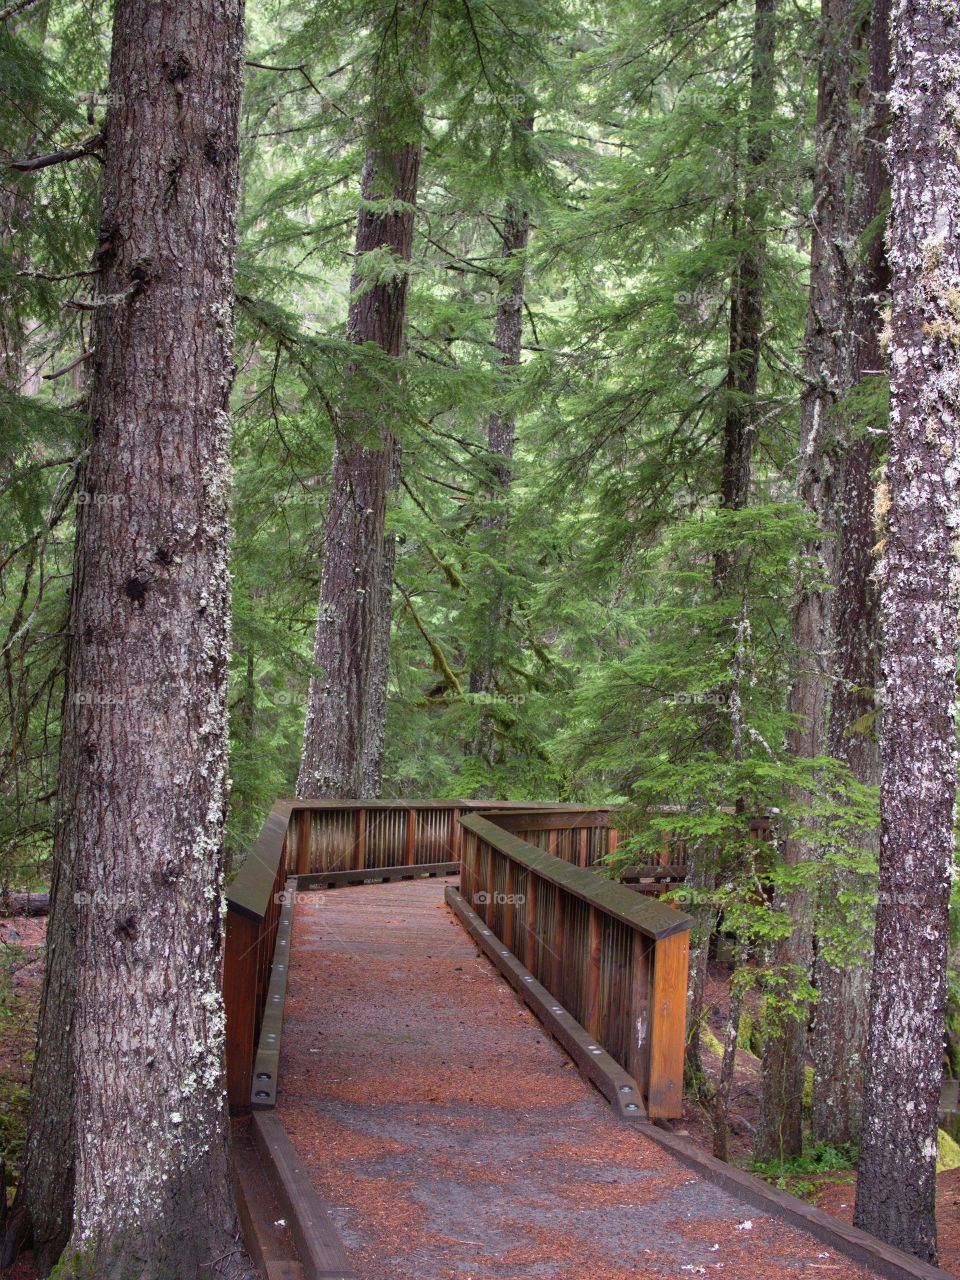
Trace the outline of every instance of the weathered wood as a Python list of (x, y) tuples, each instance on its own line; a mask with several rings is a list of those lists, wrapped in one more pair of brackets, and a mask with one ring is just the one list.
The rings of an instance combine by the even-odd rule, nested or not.
[(604, 923), (602, 913), (591, 907), (589, 915), (589, 925), (586, 1015), (583, 1023), (590, 1035), (597, 1037), (600, 1033), (600, 1005), (602, 948)]
[(227, 914), (223, 982), (223, 996), (226, 1019), (226, 1055), (228, 1104), (233, 1114), (249, 1111), (256, 1028), (257, 943), (260, 935), (260, 922), (236, 910), (229, 909)]
[(50, 909), (50, 894), (10, 891), (0, 897), (0, 915), (7, 916), (14, 916), (37, 917), (47, 915)]
[(415, 861), (417, 826), (417, 814), (416, 809), (412, 808), (408, 810), (406, 828), (406, 842), (405, 859), (407, 865), (413, 865)]
[(459, 874), (461, 867), (459, 863), (428, 863), (391, 867), (331, 872), (314, 872), (296, 878), (298, 889), (314, 889), (333, 888), (362, 883), (381, 883), (410, 878), (416, 876), (443, 876)]
[(628, 1056), (627, 1069), (646, 1097), (649, 1083), (649, 1028), (651, 1012), (650, 963), (651, 943), (639, 934), (635, 934), (632, 943), (630, 989), (629, 996), (630, 1024), (630, 1044)]
[(298, 814), (298, 830), (296, 874), (301, 875), (308, 873), (310, 869), (309, 857), (311, 844), (312, 822), (308, 813), (302, 812)]
[(535, 875), (528, 874), (526, 896), (526, 929), (524, 943), (524, 962), (527, 968), (532, 971), (534, 966), (536, 950), (538, 925), (538, 897), (539, 881)]
[(516, 908), (515, 904), (516, 890), (516, 864), (510, 860), (507, 865), (506, 886), (506, 899), (503, 912), (503, 943), (512, 951), (514, 947)]
[(364, 868), (366, 864), (366, 826), (367, 812), (365, 808), (358, 808), (356, 814), (356, 828), (354, 852), (354, 869), (359, 870)]
[(325, 1207), (314, 1189), (310, 1174), (298, 1156), (276, 1111), (255, 1112), (252, 1123), (254, 1139), (268, 1182), (295, 1241), (306, 1280), (359, 1280)]
[(675, 1116), (682, 1113), (683, 1063), (684, 1058), (689, 938), (687, 934), (677, 934), (657, 941), (654, 948), (651, 1002), (649, 1077), (647, 1100), (648, 1112), (652, 1118)]
[(658, 902), (640, 897), (622, 886), (607, 880), (590, 870), (578, 868), (518, 839), (477, 814), (461, 817), (461, 826), (477, 834), (483, 842), (491, 845), (543, 879), (557, 885), (566, 892), (618, 919), (649, 937), (656, 938), (690, 930), (692, 919), (684, 913), (675, 911)]
[(453, 886), (447, 886), (445, 899), (477, 945), (518, 993), (553, 1037), (559, 1042), (581, 1071), (613, 1105), (621, 1117), (634, 1122), (644, 1118), (643, 1101), (635, 1082), (619, 1063), (599, 1045), (597, 1041), (530, 971), (506, 948), (499, 942)]

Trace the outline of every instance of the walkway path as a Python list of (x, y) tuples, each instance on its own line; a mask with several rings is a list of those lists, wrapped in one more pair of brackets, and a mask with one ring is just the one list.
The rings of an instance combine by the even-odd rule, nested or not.
[(763, 1280), (799, 1276), (828, 1280), (868, 1280), (871, 1276), (802, 1232), (782, 1225), (693, 1175), (653, 1142), (619, 1120), (477, 951), (443, 904), (443, 880), (419, 880), (299, 895), (285, 1016), (279, 1107), (285, 1126), (329, 1206), (362, 1280), (640, 1280), (697, 1275)]

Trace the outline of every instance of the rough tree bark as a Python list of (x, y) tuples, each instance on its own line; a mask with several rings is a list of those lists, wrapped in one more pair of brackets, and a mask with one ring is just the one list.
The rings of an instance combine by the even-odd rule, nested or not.
[[(744, 241), (731, 284), (729, 319), (729, 342), (720, 498), (721, 510), (740, 511), (749, 503), (757, 413), (757, 394), (762, 341), (764, 280), (767, 261), (765, 173), (772, 151), (772, 121), (776, 87), (776, 0), (755, 0), (742, 224), (732, 229)], [(709, 947), (715, 924), (715, 910), (699, 901), (714, 888), (718, 850), (705, 842), (695, 842), (690, 850), (685, 883), (691, 898), (688, 908), (696, 921), (691, 932), (688, 989), (688, 1045), (686, 1059), (686, 1077), (696, 1088), (703, 1079), (701, 1037)], [(738, 610), (743, 593), (738, 586), (739, 555), (723, 547), (714, 555), (713, 588), (717, 596), (735, 599)], [(718, 750), (726, 749), (718, 734)]]
[[(389, 622), (381, 621), (392, 597), (392, 556), (385, 546), (386, 507), (394, 473), (395, 443), (393, 432), (383, 425), (386, 405), (377, 410), (345, 404), (332, 468), (314, 657), (319, 673), (311, 677), (297, 794), (303, 798), (358, 796), (369, 790), (381, 771), (383, 708), (375, 701), (386, 698)], [(400, 120), (407, 119), (407, 140), (397, 139), (397, 119), (377, 118), (365, 159), (355, 245), (357, 263), (367, 254), (388, 251), (397, 263), (396, 273), (368, 287), (358, 269), (353, 275), (347, 325), (348, 341), (374, 344), (390, 357), (399, 358), (403, 352), (408, 278), (421, 154), (420, 82), (429, 44), (431, 0), (419, 0), (396, 11), (405, 19), (409, 61), (403, 81), (417, 86), (395, 110)], [(365, 751), (368, 724), (380, 740), (380, 762)], [(353, 363), (346, 370), (346, 386), (359, 386), (359, 368)]]
[[(501, 232), (501, 288), (496, 313), (494, 340), (498, 367), (506, 373), (520, 367), (525, 279), (525, 257), (530, 231), (529, 214), (512, 202), (507, 202)], [(487, 474), (482, 499), (487, 510), (480, 520), (481, 543), (485, 555), (494, 557), (507, 524), (506, 506), (512, 478), (511, 463), (515, 446), (516, 416), (511, 409), (498, 409), (489, 416), (486, 426)], [(478, 591), (483, 630), (481, 652), (471, 665), (468, 690), (480, 700), (496, 692), (497, 676), (495, 660), (497, 642), (504, 623), (504, 593), (491, 568), (482, 570), (483, 585)], [(478, 726), (471, 748), (471, 754), (481, 756), (492, 766), (496, 755), (496, 717), (481, 706)], [(530, 133), (533, 127), (533, 119), (521, 121), (520, 129)]]
[(890, 447), (887, 468), (889, 506), (882, 571), (883, 683), (880, 872), (861, 1150), (855, 1214), (857, 1225), (923, 1259), (936, 1260), (935, 1199), (936, 1130), (944, 1028), (956, 769), (957, 608), (960, 597), (960, 515), (957, 492), (960, 470), (960, 29), (954, 9), (917, 0), (897, 0), (892, 9), (893, 82), (890, 96), (891, 228), (890, 251), (892, 298)]
[[(854, 30), (850, 0), (822, 0), (815, 163), (811, 217), (811, 269), (806, 328), (797, 497), (816, 527), (804, 546), (800, 586), (791, 611), (792, 657), (787, 707), (791, 720), (786, 737), (787, 753), (800, 763), (818, 758), (825, 753), (827, 696), (830, 683), (828, 583), (832, 575), (834, 484), (833, 454), (829, 445), (834, 428), (833, 407), (850, 386), (845, 335), (849, 330), (847, 300), (853, 296), (849, 278), (849, 205), (846, 188), (851, 152), (850, 85)], [(762, 1066), (756, 1153), (761, 1160), (781, 1159), (801, 1153), (807, 1017), (806, 1003), (799, 1011), (777, 1010), (769, 1003)], [(779, 896), (776, 906), (790, 917), (790, 930), (773, 945), (772, 965), (788, 989), (809, 979), (813, 952), (813, 888), (802, 884)], [(781, 852), (784, 865), (792, 869), (809, 864), (817, 855), (807, 838), (788, 833)], [(792, 789), (791, 801), (800, 811), (811, 806), (813, 793), (800, 784)]]
[[(860, 419), (837, 452), (838, 532), (833, 584), (833, 679), (827, 741), (828, 755), (846, 763), (857, 782), (871, 786), (879, 784), (879, 753), (873, 722), (879, 678), (879, 598), (874, 575), (873, 472), (877, 462), (876, 423)], [(812, 1039), (814, 1070), (811, 1123), (812, 1139), (839, 1147), (858, 1143), (867, 1034), (872, 919), (867, 919), (862, 939), (853, 940), (847, 964), (821, 948), (814, 968), (818, 999)], [(866, 120), (855, 163), (853, 231), (866, 238), (863, 255), (857, 266), (849, 341), (851, 377), (854, 385), (884, 369), (880, 345), (882, 302), (889, 290), (889, 274), (880, 217), (889, 182), (884, 152), (887, 131), (886, 104), (890, 75), (889, 0), (875, 0), (870, 26), (870, 66), (864, 115)], [(854, 869), (837, 870), (823, 909), (828, 911), (842, 892), (861, 904), (870, 898), (869, 879)], [(877, 853), (876, 843), (863, 833), (857, 838), (865, 852)]]
[[(89, 453), (82, 487), (96, 499), (79, 509), (55, 847), (54, 918), (34, 1087), (39, 1090), (31, 1142), (38, 1146), (41, 1197), (33, 1202), (35, 1233), (51, 1246), (72, 1228), (57, 1274), (114, 1279), (180, 1280), (202, 1274), (246, 1275), (232, 1193), (222, 1067), (224, 1017), (220, 991), (229, 622), (228, 533), (228, 400), (232, 379), (233, 262), (239, 153), (237, 130), (243, 67), (242, 0), (119, 0), (115, 11), (97, 280)], [(61, 1215), (43, 1222), (43, 1184), (61, 1172)], [(69, 938), (76, 930), (76, 989), (68, 978)], [(66, 1140), (72, 1111), (78, 1119), (73, 1151)]]

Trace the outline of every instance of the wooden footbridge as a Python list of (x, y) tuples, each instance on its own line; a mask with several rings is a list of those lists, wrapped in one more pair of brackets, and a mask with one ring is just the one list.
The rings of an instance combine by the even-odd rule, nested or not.
[(683, 851), (665, 842), (661, 863), (631, 887), (602, 876), (598, 866), (617, 844), (616, 812), (605, 808), (472, 802), (280, 801), (229, 889), (223, 996), (227, 1012), (227, 1068), (239, 1205), (247, 1243), (267, 1280), (491, 1280), (495, 1277), (606, 1280), (726, 1271), (727, 1276), (944, 1277), (946, 1273), (921, 1264), (695, 1148), (670, 1126), (682, 1114), (689, 917), (658, 900), (659, 884), (677, 875)]

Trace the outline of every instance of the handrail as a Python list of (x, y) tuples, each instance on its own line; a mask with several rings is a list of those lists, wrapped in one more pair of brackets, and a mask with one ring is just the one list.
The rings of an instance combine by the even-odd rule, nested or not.
[(602, 878), (523, 841), (502, 828), (492, 820), (478, 815), (468, 815), (460, 819), (461, 826), (483, 837), (485, 841), (517, 863), (588, 904), (621, 921), (653, 941), (689, 930), (692, 925), (692, 918), (652, 899), (647, 899), (635, 894), (616, 883)]
[(517, 838), (488, 818), (472, 813), (459, 819), (464, 832), (460, 895), (502, 945), (504, 957), (513, 952), (531, 976), (593, 1037), (596, 1052), (606, 1051), (635, 1079), (652, 1118), (669, 1118), (681, 1115), (690, 917), (655, 900), (642, 897), (588, 869), (575, 866)]
[(655, 946), (686, 930), (685, 916), (654, 901), (645, 899), (571, 863), (560, 862), (503, 829), (552, 828), (565, 841), (564, 831), (592, 832), (590, 848), (594, 862), (609, 849), (616, 836), (608, 807), (477, 800), (280, 800), (274, 804), (258, 837), (226, 891), (226, 937), (224, 953), (223, 993), (226, 1012), (228, 1098), (234, 1112), (249, 1109), (255, 1058), (264, 1015), (286, 877), (295, 876), (301, 885), (460, 872), (463, 832), (482, 833), (494, 844), (502, 841), (521, 872), (541, 877), (548, 886), (615, 920)]
[(254, 845), (225, 892), (226, 918), (223, 975), (223, 994), (226, 1022), (226, 1060), (228, 1101), (233, 1112), (249, 1110), (256, 1048), (266, 1003), (286, 873), (288, 829), (296, 801), (282, 800), (275, 802)]

